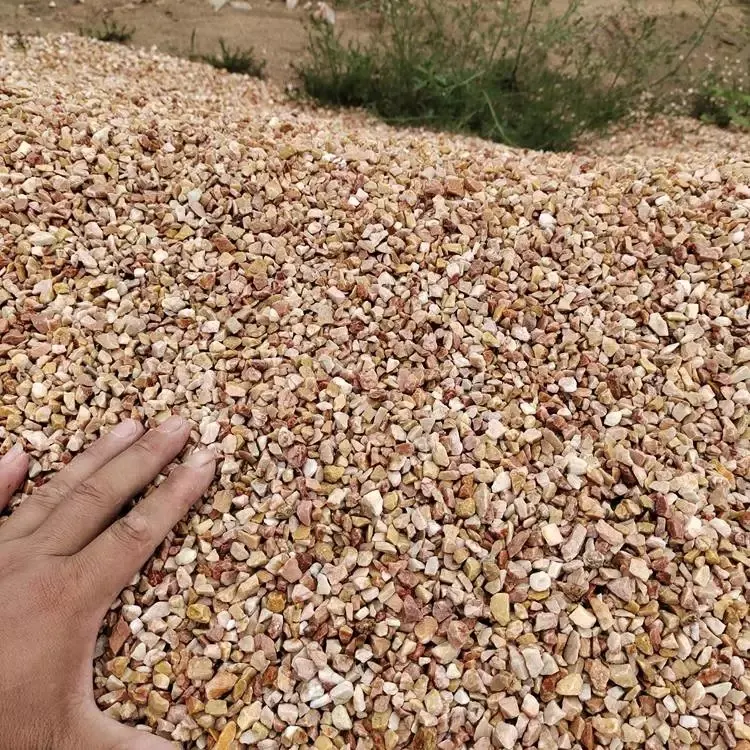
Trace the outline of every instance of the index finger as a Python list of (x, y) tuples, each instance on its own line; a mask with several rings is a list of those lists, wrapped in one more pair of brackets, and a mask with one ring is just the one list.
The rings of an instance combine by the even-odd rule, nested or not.
[(108, 607), (111, 603), (153, 553), (159, 544), (174, 526), (203, 494), (211, 483), (215, 469), (215, 453), (210, 449), (194, 452), (180, 465), (175, 468), (158, 488), (139, 502), (132, 510), (115, 522), (74, 556), (86, 571), (90, 572), (89, 579), (96, 582), (92, 595), (96, 606)]
[(15, 510), (13, 514), (0, 530), (0, 541), (6, 541), (30, 535), (45, 521), (66, 495), (70, 494), (80, 482), (86, 479), (135, 442), (143, 433), (143, 425), (127, 418), (97, 440), (83, 452), (77, 456), (48, 482), (40, 487)]

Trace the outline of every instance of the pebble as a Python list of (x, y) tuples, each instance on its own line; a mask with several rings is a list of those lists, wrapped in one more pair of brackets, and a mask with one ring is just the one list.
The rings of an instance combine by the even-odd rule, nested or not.
[(583, 680), (581, 674), (577, 673), (570, 673), (559, 680), (556, 685), (556, 691), (559, 695), (570, 696), (579, 696), (583, 686)]
[(447, 642), (435, 646), (432, 650), (433, 655), (439, 664), (447, 664), (454, 661), (457, 657), (459, 652), (457, 648)]
[(331, 690), (331, 697), (336, 705), (347, 703), (353, 697), (354, 691), (354, 686), (349, 680), (345, 680), (334, 686)]
[(197, 556), (197, 551), (192, 548), (182, 548), (175, 557), (175, 563), (178, 565), (188, 565), (192, 563), (196, 560)]
[(502, 626), (507, 626), (510, 622), (510, 608), (509, 597), (507, 593), (498, 593), (493, 595), (490, 601), (490, 608), (493, 619)]
[(361, 501), (361, 506), (363, 511), (369, 518), (376, 519), (382, 515), (384, 506), (384, 501), (380, 491), (374, 490), (362, 496)]
[(331, 714), (333, 725), (336, 729), (343, 731), (347, 731), (352, 729), (353, 724), (350, 716), (344, 705), (336, 705)]
[(585, 475), (588, 470), (588, 464), (585, 459), (578, 456), (568, 456), (567, 469), (569, 473), (575, 476)]
[(539, 715), (539, 702), (535, 696), (531, 693), (527, 693), (522, 700), (521, 709), (525, 715), (532, 719)]
[(640, 558), (631, 558), (629, 566), (629, 572), (635, 577), (641, 580), (646, 581), (651, 577), (651, 571), (646, 561)]
[(583, 629), (588, 630), (594, 627), (597, 621), (594, 615), (583, 607), (579, 605), (573, 610), (569, 616), (572, 622)]
[(571, 377), (564, 377), (559, 380), (559, 385), (562, 391), (566, 393), (573, 393), (578, 389), (578, 384), (575, 378)]
[(549, 590), (551, 583), (551, 579), (548, 573), (542, 571), (531, 574), (529, 580), (529, 584), (532, 590), (539, 592), (543, 592)]
[(206, 697), (210, 700), (220, 698), (233, 688), (237, 681), (237, 676), (224, 672), (219, 672), (205, 685), (205, 691)]
[(159, 619), (164, 619), (170, 614), (171, 608), (168, 601), (159, 601), (147, 608), (140, 617), (140, 619), (143, 623), (147, 624)]
[(539, 224), (541, 228), (549, 230), (553, 229), (557, 226), (557, 221), (553, 215), (547, 212), (542, 212), (539, 217)]
[(289, 583), (293, 583), (298, 581), (302, 578), (302, 574), (297, 557), (293, 556), (288, 559), (283, 565), (279, 571), (280, 575)]
[(669, 330), (667, 322), (664, 319), (661, 314), (654, 312), (650, 314), (648, 325), (659, 337), (667, 337), (669, 334)]
[(499, 722), (494, 728), (493, 735), (499, 747), (511, 750), (515, 747), (518, 739), (518, 732), (515, 726), (511, 724), (503, 722)]
[(624, 688), (630, 688), (635, 687), (638, 683), (637, 676), (633, 667), (629, 664), (610, 664), (609, 667), (611, 681)]
[(541, 655), (537, 649), (531, 648), (523, 649), (522, 654), (528, 674), (532, 678), (539, 676), (542, 672), (544, 665)]
[(426, 643), (433, 638), (438, 629), (438, 623), (436, 619), (430, 615), (421, 619), (415, 624), (414, 631), (415, 636), (423, 643)]
[(544, 539), (549, 546), (557, 546), (563, 542), (563, 538), (561, 532), (556, 524), (546, 524), (541, 527), (541, 532)]
[(605, 425), (609, 427), (614, 427), (620, 424), (623, 416), (623, 412), (615, 410), (608, 413), (603, 420)]

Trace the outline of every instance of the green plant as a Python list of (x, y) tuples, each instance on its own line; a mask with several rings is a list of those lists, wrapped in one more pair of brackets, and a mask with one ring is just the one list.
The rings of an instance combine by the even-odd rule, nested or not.
[(365, 107), (392, 123), (415, 124), (470, 133), (515, 145), (550, 150), (568, 149), (583, 130), (600, 129), (632, 112), (647, 92), (655, 93), (677, 74), (704, 34), (723, 0), (697, 0), (703, 16), (694, 34), (671, 43), (660, 20), (645, 10), (645, 0), (628, 0), (615, 16), (592, 13), (583, 0), (569, 0), (562, 11), (553, 11), (548, 0), (500, 0), (494, 4), (478, 0), (382, 0), (377, 26), (365, 42), (346, 45), (328, 24), (312, 23), (308, 38), (308, 55), (297, 71), (305, 94), (326, 104)]
[(104, 42), (112, 42), (124, 44), (131, 40), (135, 32), (135, 28), (119, 24), (116, 20), (104, 20), (101, 26), (82, 29), (80, 34), (97, 39)]
[[(700, 84), (692, 99), (693, 115), (703, 121), (724, 128), (732, 127), (750, 130), (750, 64), (747, 57), (738, 56), (734, 59), (725, 58), (717, 60), (711, 59)], [(750, 25), (741, 26), (737, 29), (741, 47), (750, 48)]]
[(750, 92), (739, 89), (725, 88), (718, 85), (711, 85), (704, 88), (696, 97), (694, 107), (694, 115), (703, 121), (723, 128), (734, 127), (745, 129), (750, 129)]
[[(220, 54), (214, 55), (203, 55), (198, 58), (216, 68), (223, 69), (231, 73), (240, 73), (259, 78), (263, 78), (266, 61), (257, 59), (253, 48), (242, 49), (238, 48), (230, 48), (223, 39), (219, 39)], [(194, 44), (194, 35), (190, 42), (192, 47)]]
[(22, 52), (25, 54), (28, 50), (28, 44), (26, 36), (20, 31), (16, 31), (12, 36), (12, 40), (13, 48)]

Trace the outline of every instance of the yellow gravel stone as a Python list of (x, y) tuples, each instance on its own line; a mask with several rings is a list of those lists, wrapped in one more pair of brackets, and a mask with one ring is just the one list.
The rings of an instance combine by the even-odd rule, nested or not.
[(508, 594), (502, 592), (493, 595), (490, 601), (490, 609), (493, 619), (502, 626), (507, 626), (510, 622), (510, 607)]
[(273, 591), (268, 594), (266, 604), (268, 609), (275, 613), (279, 613), (283, 612), (287, 601), (285, 594), (279, 591)]
[(237, 724), (230, 720), (221, 732), (214, 747), (214, 750), (228, 750), (234, 740), (237, 733)]
[(208, 623), (211, 619), (211, 611), (206, 604), (192, 604), (187, 607), (186, 614), (189, 619), (199, 623)]

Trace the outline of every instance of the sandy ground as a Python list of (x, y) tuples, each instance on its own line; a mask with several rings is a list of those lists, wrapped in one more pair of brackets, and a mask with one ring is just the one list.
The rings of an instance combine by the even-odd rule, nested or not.
[[(267, 73), (272, 80), (283, 84), (294, 79), (293, 67), (304, 53), (306, 44), (305, 22), (309, 17), (309, 3), (301, 2), (296, 10), (288, 10), (284, 0), (254, 0), (236, 3), (234, 8), (228, 1), (217, 13), (207, 0), (52, 0), (29, 0), (20, 4), (15, 0), (0, 0), (0, 31), (30, 34), (69, 31), (100, 25), (104, 19), (112, 19), (136, 29), (132, 42), (133, 46), (156, 46), (159, 50), (176, 55), (190, 54), (193, 36), (195, 53), (211, 53), (217, 49), (221, 38), (234, 47), (252, 47), (267, 60)], [(719, 15), (715, 28), (696, 57), (703, 64), (706, 54), (717, 59), (747, 58), (750, 54), (750, 44), (745, 43), (743, 12), (738, 5), (727, 6)], [(695, 25), (693, 15), (697, 6), (695, 0), (649, 0), (649, 10), (669, 21), (669, 31), (682, 39)], [(348, 35), (365, 33), (369, 25), (367, 15), (357, 11), (364, 3), (347, 0), (346, 7), (337, 7), (337, 27)], [(613, 0), (590, 0), (588, 6), (595, 12), (614, 9)], [(551, 12), (558, 12), (567, 5), (568, 0), (553, 0), (550, 6)]]

